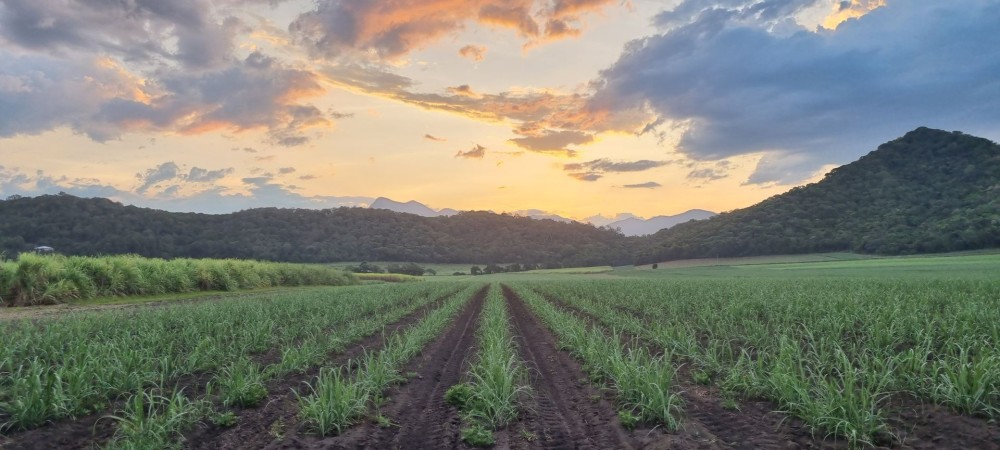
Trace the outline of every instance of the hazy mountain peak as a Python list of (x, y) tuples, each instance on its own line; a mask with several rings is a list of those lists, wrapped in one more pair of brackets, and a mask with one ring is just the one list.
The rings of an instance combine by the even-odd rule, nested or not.
[(677, 215), (662, 215), (653, 217), (646, 219), (629, 214), (631, 216), (605, 225), (612, 229), (616, 228), (620, 230), (627, 236), (640, 236), (653, 234), (660, 230), (670, 228), (678, 224), (694, 220), (703, 220), (717, 215), (713, 212), (699, 209), (693, 209)]
[(384, 197), (379, 197), (368, 207), (372, 209), (383, 209), (397, 212), (413, 214), (425, 217), (435, 217), (445, 215), (452, 215), (456, 213), (454, 210), (448, 209), (437, 211), (419, 202), (412, 200), (403, 203)]

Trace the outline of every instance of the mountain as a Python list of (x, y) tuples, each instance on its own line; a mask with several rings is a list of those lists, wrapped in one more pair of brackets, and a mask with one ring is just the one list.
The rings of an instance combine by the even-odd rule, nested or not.
[(463, 212), (450, 216), (426, 217), (380, 209), (345, 207), (325, 210), (260, 208), (225, 214), (176, 213), (119, 204), (106, 199), (86, 199), (63, 194), (26, 198), (15, 197), (0, 201), (0, 252), (10, 257), (40, 245), (50, 246), (66, 255), (85, 255), (130, 253), (162, 258), (185, 257), (241, 258), (296, 262), (379, 261), (510, 263), (585, 266), (629, 263), (632, 258), (628, 240), (616, 232), (579, 223), (567, 223), (486, 212)]
[(660, 230), (670, 228), (678, 224), (694, 220), (702, 220), (707, 219), (716, 215), (716, 213), (704, 210), (694, 209), (677, 215), (669, 216), (657, 216), (646, 219), (634, 216), (621, 220), (609, 223), (605, 226), (612, 229), (618, 229), (626, 236), (641, 236), (653, 234)]
[(721, 214), (706, 220), (684, 223), (644, 239), (636, 261), (643, 263), (693, 258), (843, 251), (892, 255), (956, 251), (1000, 247), (1000, 146), (989, 140), (963, 134), (921, 127), (881, 146), (857, 161), (832, 170), (819, 182), (796, 188), (751, 207)]
[(404, 213), (413, 214), (424, 217), (429, 217), (448, 216), (457, 214), (457, 211), (450, 209), (435, 210), (417, 201), (409, 201), (405, 203), (398, 202), (384, 197), (379, 197), (368, 207), (372, 209), (381, 209)]
[(511, 212), (512, 215), (523, 217), (528, 217), (537, 220), (553, 220), (558, 222), (569, 223), (574, 222), (574, 220), (570, 219), (538, 209), (530, 209), (526, 210), (520, 210)]
[(630, 213), (619, 213), (614, 216), (604, 216), (599, 214), (597, 215), (587, 217), (582, 220), (586, 223), (590, 223), (598, 227), (609, 225), (612, 223), (631, 218), (642, 218)]

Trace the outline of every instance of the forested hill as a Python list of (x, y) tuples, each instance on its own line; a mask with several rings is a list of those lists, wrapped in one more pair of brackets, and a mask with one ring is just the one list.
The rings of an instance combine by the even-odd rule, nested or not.
[(618, 233), (584, 224), (541, 220), (482, 212), (465, 212), (449, 217), (423, 217), (384, 210), (360, 208), (318, 210), (262, 208), (221, 215), (175, 213), (123, 205), (104, 199), (84, 199), (66, 195), (49, 195), (32, 198), (16, 198), (0, 201), (0, 250), (11, 256), (39, 245), (51, 246), (63, 254), (80, 255), (132, 253), (154, 257), (230, 257), (299, 262), (374, 261), (517, 263), (543, 264), (552, 263), (580, 266), (631, 262), (633, 255), (626, 247), (628, 241)]
[(640, 263), (693, 258), (843, 251), (882, 254), (906, 254), (1000, 247), (1000, 146), (988, 140), (954, 132), (920, 128), (886, 144), (855, 162), (833, 170), (821, 181), (771, 198), (751, 207), (722, 214), (708, 220), (683, 224), (651, 236), (637, 256)]

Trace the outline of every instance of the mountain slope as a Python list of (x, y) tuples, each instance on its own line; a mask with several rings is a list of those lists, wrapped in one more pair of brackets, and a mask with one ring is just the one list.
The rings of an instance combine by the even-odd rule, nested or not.
[(1000, 146), (988, 140), (962, 134), (921, 127), (896, 140), (887, 143), (855, 162), (833, 170), (820, 182), (796, 188), (751, 207), (722, 214), (707, 220), (682, 224), (648, 237), (636, 259), (642, 263), (691, 258), (841, 251), (884, 254), (902, 254), (953, 251), (1000, 246)]
[(381, 209), (404, 213), (413, 214), (424, 217), (434, 217), (455, 215), (457, 211), (450, 209), (435, 210), (419, 202), (411, 200), (405, 203), (399, 202), (383, 197), (379, 197), (368, 207), (372, 209)]
[(263, 208), (218, 215), (169, 212), (123, 205), (104, 199), (84, 199), (63, 194), (0, 201), (0, 251), (10, 256), (43, 245), (54, 247), (59, 253), (85, 255), (132, 253), (154, 257), (228, 257), (300, 262), (381, 261), (511, 263), (585, 265), (623, 264), (631, 260), (628, 241), (618, 233), (578, 223), (566, 223), (482, 212), (463, 212), (453, 216), (425, 217), (378, 209), (342, 208), (323, 210)]
[(687, 211), (683, 213), (671, 216), (655, 216), (648, 219), (643, 219), (636, 217), (632, 217), (628, 218), (608, 224), (607, 227), (613, 229), (618, 229), (626, 236), (641, 236), (653, 234), (660, 230), (670, 228), (676, 225), (693, 220), (704, 220), (716, 215), (715, 213), (708, 211), (695, 209)]

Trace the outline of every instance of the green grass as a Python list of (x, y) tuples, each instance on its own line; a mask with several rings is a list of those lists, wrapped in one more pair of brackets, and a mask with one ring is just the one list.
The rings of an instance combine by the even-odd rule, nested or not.
[(478, 333), (479, 348), (465, 377), (467, 382), (451, 387), (444, 396), (447, 402), (458, 407), (466, 425), (462, 432), (462, 439), (474, 446), (488, 446), (493, 444), (492, 431), (510, 423), (517, 418), (521, 410), (520, 399), (531, 392), (526, 370), (517, 353), (505, 300), (499, 285), (494, 284), (489, 287)]
[(469, 300), (477, 286), (468, 284), (464, 289), (453, 295), (440, 307), (431, 312), (415, 325), (386, 337), (384, 346), (380, 351), (367, 353), (356, 362), (350, 362), (344, 367), (324, 370), (314, 382), (308, 384), (309, 390), (305, 396), (297, 393), (300, 410), (299, 415), (307, 428), (322, 436), (339, 434), (362, 418), (368, 410), (375, 407), (384, 400), (383, 393), (391, 385), (406, 380), (400, 371), (405, 363), (417, 355), (424, 346), (443, 331)]
[(60, 303), (77, 300), (119, 296), (144, 296), (201, 291), (231, 291), (279, 286), (323, 285), (341, 285), (358, 284), (352, 274), (322, 266), (240, 260), (211, 260), (181, 259), (167, 260), (130, 255), (95, 257), (69, 257), (58, 255), (21, 254), (17, 261), (0, 263), (0, 304), (19, 306)]
[(541, 269), (522, 272), (525, 274), (593, 274), (609, 273), (613, 271), (613, 266), (596, 266), (594, 267), (561, 268), (559, 269)]
[[(0, 417), (7, 417), (0, 430), (21, 430), (35, 428), (48, 421), (79, 417), (108, 408), (115, 398), (159, 387), (190, 374), (215, 373), (211, 383), (223, 404), (247, 406), (261, 401), (263, 381), (313, 366), (323, 361), (327, 355), (436, 299), (458, 290), (458, 286), (440, 283), (342, 287), (292, 291), (263, 298), (235, 299), (96, 313), (72, 314), (49, 320), (0, 322)], [(280, 361), (262, 368), (251, 360), (270, 349), (281, 355)]]
[(354, 275), (359, 281), (377, 281), (393, 283), (414, 282), (422, 281), (423, 277), (401, 274), (379, 273), (359, 273)]
[(585, 369), (593, 381), (600, 383), (614, 392), (620, 409), (619, 418), (624, 426), (630, 428), (641, 422), (657, 423), (672, 431), (679, 427), (683, 401), (675, 390), (673, 381), (676, 371), (669, 354), (661, 356), (653, 356), (646, 347), (636, 342), (627, 342), (617, 333), (599, 326), (589, 327), (584, 319), (562, 310), (544, 298), (536, 291), (524, 284), (513, 286), (517, 293), (558, 338), (561, 346), (582, 361)]
[[(608, 329), (621, 330), (672, 356), (674, 365), (690, 365), (694, 383), (716, 384), (727, 394), (764, 398), (774, 401), (781, 410), (800, 419), (820, 434), (847, 441), (851, 446), (888, 444), (896, 439), (888, 421), (890, 399), (896, 396), (945, 405), (959, 413), (997, 419), (1000, 404), (1000, 278), (967, 267), (987, 268), (996, 262), (996, 255), (964, 255), (951, 258), (910, 258), (849, 262), (852, 275), (763, 277), (685, 276), (640, 279), (519, 282), (514, 286), (530, 301), (532, 291), (544, 292), (592, 316)], [(938, 267), (953, 261), (970, 272), (959, 278), (947, 270), (914, 276), (907, 267)], [(882, 264), (881, 268), (856, 269), (853, 265)], [(588, 347), (578, 336), (570, 348)], [(535, 309), (543, 301), (533, 299)]]
[(712, 260), (679, 261), (661, 264), (658, 269), (650, 269), (650, 266), (616, 268), (611, 276), (625, 278), (672, 279), (699, 278), (764, 278), (779, 279), (802, 278), (907, 278), (988, 279), (1000, 272), (1000, 252), (985, 251), (968, 253), (890, 257), (874, 257), (863, 255), (839, 254), (796, 255), (785, 257), (760, 257), (723, 260), (717, 264)]

